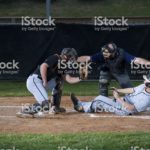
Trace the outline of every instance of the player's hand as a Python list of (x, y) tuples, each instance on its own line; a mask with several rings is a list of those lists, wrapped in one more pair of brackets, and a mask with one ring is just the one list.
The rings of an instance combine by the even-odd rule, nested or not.
[(117, 91), (115, 89), (113, 92), (113, 95), (115, 99), (119, 99), (120, 97)]
[(110, 87), (110, 90), (115, 91), (117, 92), (117, 88), (114, 87)]
[(46, 88), (48, 84), (48, 82), (47, 81), (43, 81), (43, 86)]

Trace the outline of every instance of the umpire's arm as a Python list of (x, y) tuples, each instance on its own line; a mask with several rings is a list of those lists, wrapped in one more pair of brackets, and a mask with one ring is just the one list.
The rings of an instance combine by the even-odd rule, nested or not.
[(142, 58), (136, 57), (133, 62), (136, 64), (146, 65), (150, 65), (150, 61), (147, 60)]

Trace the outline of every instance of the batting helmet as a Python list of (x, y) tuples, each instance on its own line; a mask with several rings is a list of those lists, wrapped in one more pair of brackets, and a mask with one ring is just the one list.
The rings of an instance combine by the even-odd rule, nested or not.
[(64, 48), (61, 53), (61, 55), (63, 55), (68, 56), (66, 57), (70, 60), (76, 60), (78, 56), (77, 51), (73, 48)]

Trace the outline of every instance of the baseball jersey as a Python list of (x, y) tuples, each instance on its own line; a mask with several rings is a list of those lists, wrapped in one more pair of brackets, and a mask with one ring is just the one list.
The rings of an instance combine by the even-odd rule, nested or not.
[(149, 106), (150, 108), (150, 93), (146, 92), (145, 89), (145, 85), (143, 84), (141, 85), (140, 85), (134, 88), (134, 92), (131, 94), (129, 94), (124, 97), (125, 101), (126, 101), (135, 106), (136, 110), (139, 112), (145, 111)]
[[(62, 75), (58, 73), (58, 63), (59, 57), (56, 55), (52, 55), (48, 57), (44, 62), (44, 63), (48, 64), (49, 68), (48, 66), (47, 75), (47, 79), (48, 81), (53, 78), (57, 76), (61, 76)], [(41, 78), (40, 67), (39, 65), (36, 70), (35, 69), (34, 74), (38, 74), (39, 78)]]
[[(105, 63), (105, 60), (103, 56), (102, 52), (98, 52), (100, 53), (97, 53), (91, 56), (90, 58), (92, 62), (99, 63)], [(124, 59), (126, 63), (131, 63), (135, 58), (136, 57), (126, 52), (124, 52)]]

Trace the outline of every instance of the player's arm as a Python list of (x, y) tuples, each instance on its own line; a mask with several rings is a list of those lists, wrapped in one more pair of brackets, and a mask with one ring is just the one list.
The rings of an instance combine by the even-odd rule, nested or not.
[(71, 76), (67, 74), (66, 76), (65, 74), (65, 81), (66, 81), (71, 84), (74, 84), (80, 82), (82, 80), (78, 77), (71, 77)]
[(117, 101), (122, 104), (123, 108), (124, 107), (129, 111), (133, 111), (135, 108), (135, 106), (124, 101), (122, 97), (119, 96), (118, 91), (117, 93), (114, 89), (113, 94), (113, 95), (116, 100)]
[(142, 64), (149, 65), (150, 65), (150, 61), (147, 60), (143, 58), (136, 57), (126, 52), (125, 53), (125, 58), (126, 62), (131, 64), (132, 63), (139, 64), (144, 65)]
[(43, 83), (43, 86), (46, 87), (47, 85), (47, 71), (48, 67), (49, 67), (47, 63), (42, 63), (40, 67), (40, 71)]
[(99, 52), (90, 56), (82, 56), (78, 57), (77, 61), (80, 62), (90, 62), (88, 61), (95, 63), (99, 63), (104, 62), (104, 58), (101, 52)]
[(136, 57), (133, 62), (136, 64), (141, 64), (141, 65), (145, 64), (146, 65), (150, 65), (150, 61), (147, 60), (143, 58)]
[(113, 90), (114, 90), (119, 93), (128, 94), (134, 93), (134, 88), (128, 88), (122, 89), (118, 89), (114, 87), (110, 88)]

